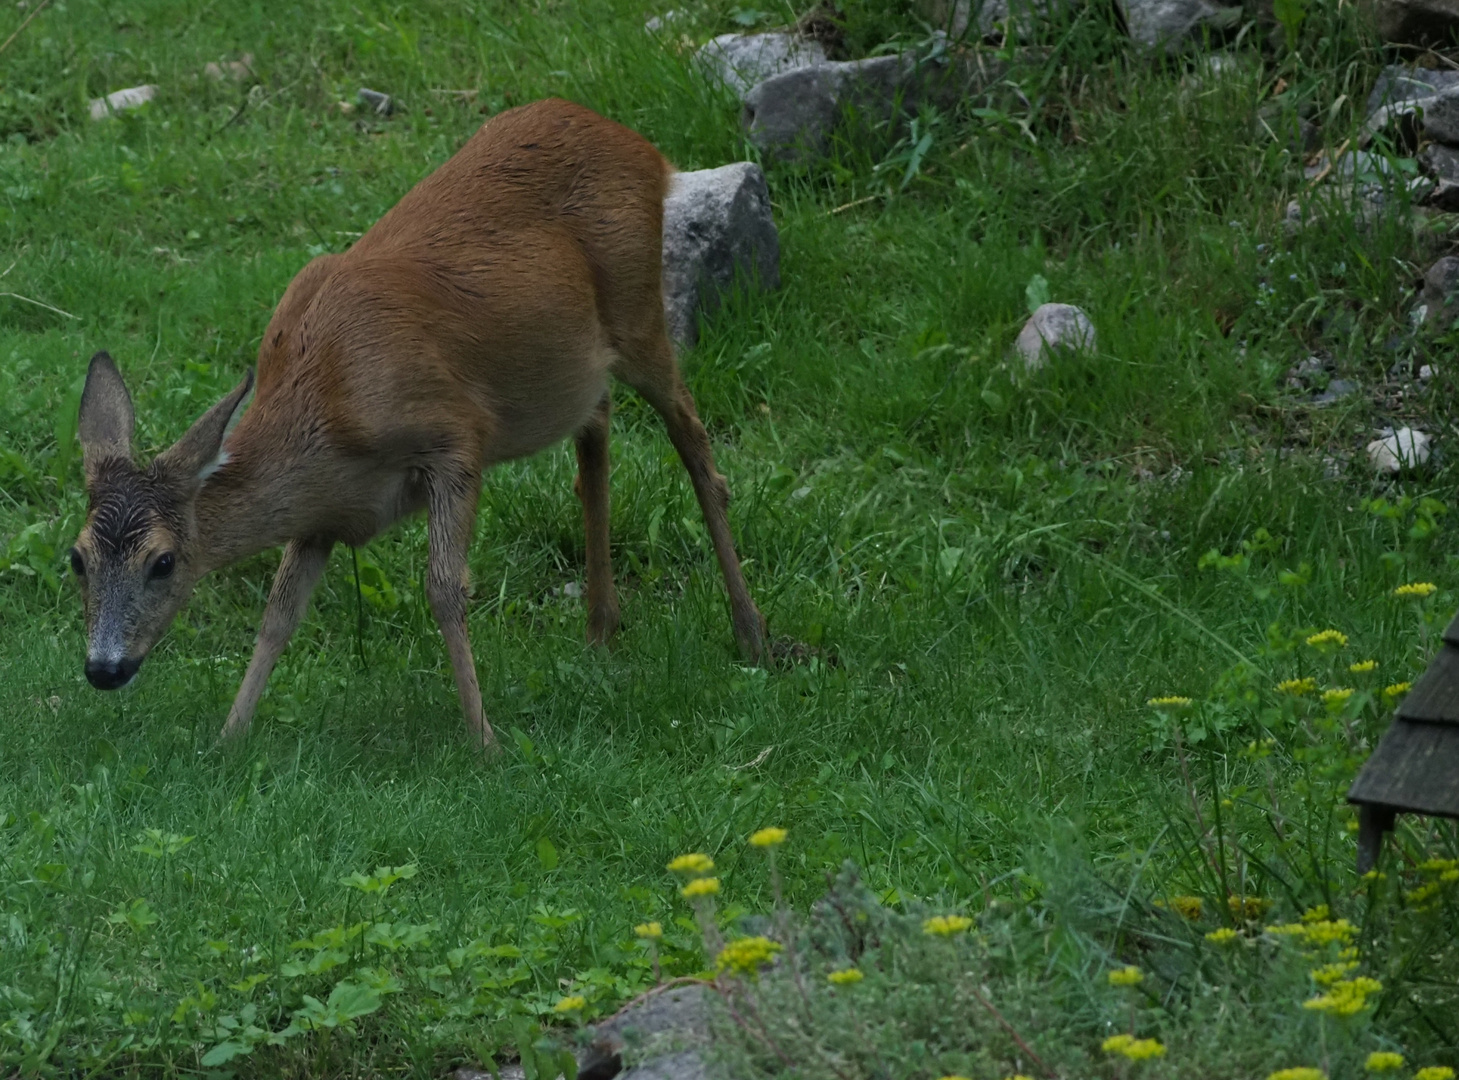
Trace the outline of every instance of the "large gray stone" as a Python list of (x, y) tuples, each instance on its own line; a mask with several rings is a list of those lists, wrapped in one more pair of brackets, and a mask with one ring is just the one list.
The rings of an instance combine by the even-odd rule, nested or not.
[(1435, 181), (1435, 187), (1426, 200), (1428, 204), (1446, 212), (1459, 212), (1459, 149), (1437, 144), (1431, 144), (1419, 153), (1418, 161), (1421, 169)]
[(1130, 37), (1146, 46), (1173, 52), (1191, 42), (1199, 42), (1206, 31), (1224, 31), (1239, 24), (1243, 7), (1215, 3), (1210, 0), (1121, 0)]
[(1447, 256), (1438, 260), (1426, 271), (1422, 296), (1422, 302), (1426, 308), (1425, 323), (1441, 331), (1447, 330), (1454, 322), (1459, 312), (1459, 257)]
[(746, 95), (741, 119), (751, 142), (772, 160), (810, 162), (827, 156), (834, 132), (849, 115), (870, 126), (915, 112), (920, 103), (929, 100), (945, 107), (988, 88), (1008, 73), (1008, 64), (976, 51), (923, 60), (909, 52), (854, 61), (830, 62), (777, 75), (754, 86)]
[(1437, 142), (1449, 145), (1459, 144), (1459, 86), (1444, 91), (1425, 101), (1422, 110), (1422, 125), (1424, 133), (1428, 138)]
[(692, 1049), (655, 1058), (628, 1069), (618, 1074), (618, 1080), (709, 1080), (713, 1074), (708, 1068), (700, 1052)]
[(723, 34), (709, 41), (696, 54), (696, 62), (714, 78), (720, 80), (742, 98), (756, 84), (783, 72), (825, 63), (828, 59), (821, 42), (788, 32), (767, 32), (754, 34)]
[[(653, 995), (592, 1026), (589, 1044), (578, 1054), (580, 1080), (605, 1080), (614, 1075), (631, 1075), (634, 1070), (619, 1074), (625, 1060), (649, 1064), (661, 1061), (674, 1065), (677, 1059), (691, 1057), (698, 1059), (697, 1050), (706, 1047), (710, 1040), (708, 1008), (711, 991), (702, 985), (679, 986)], [(701, 1062), (697, 1074), (674, 1071), (639, 1073), (644, 1077), (704, 1075)], [(638, 1064), (635, 1069), (644, 1069), (646, 1064)]]
[(1420, 114), (1425, 113), (1434, 100), (1450, 91), (1459, 90), (1459, 71), (1413, 68), (1391, 65), (1381, 72), (1366, 102), (1366, 118), (1361, 140), (1364, 144), (1377, 133), (1393, 125), (1399, 126), (1402, 141), (1411, 142), (1416, 135)]
[(1026, 323), (1015, 343), (1015, 351), (1022, 358), (1026, 371), (1033, 372), (1045, 365), (1048, 352), (1071, 350), (1094, 352), (1097, 347), (1095, 328), (1086, 313), (1076, 306), (1056, 303), (1046, 303), (1037, 308)]
[(677, 173), (672, 177), (664, 208), (663, 249), (663, 292), (670, 335), (682, 346), (691, 346), (697, 341), (697, 315), (717, 310), (722, 292), (733, 285), (738, 274), (745, 283), (766, 290), (780, 285), (778, 239), (763, 171), (755, 163), (743, 162), (708, 170)]
[(1379, 35), (1387, 42), (1415, 45), (1426, 45), (1440, 43), (1452, 38), (1459, 29), (1459, 0), (1368, 0), (1373, 10)]

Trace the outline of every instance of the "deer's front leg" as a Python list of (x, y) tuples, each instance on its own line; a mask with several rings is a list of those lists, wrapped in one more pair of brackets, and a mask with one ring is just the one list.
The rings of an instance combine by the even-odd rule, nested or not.
[(473, 741), (483, 750), (495, 749), (496, 740), (483, 708), (479, 684), (467, 631), (467, 557), (480, 487), (480, 473), (459, 467), (445, 467), (428, 478), (428, 600), (447, 647), (465, 720)]
[(246, 734), (272, 670), (302, 618), (311, 595), (325, 568), (333, 542), (318, 540), (296, 541), (288, 543), (273, 583), (263, 616), (254, 653), (231, 708), (220, 738), (229, 740)]

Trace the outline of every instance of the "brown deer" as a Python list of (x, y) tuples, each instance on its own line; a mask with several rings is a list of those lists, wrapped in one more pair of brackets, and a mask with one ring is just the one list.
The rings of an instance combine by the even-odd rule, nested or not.
[(449, 161), (419, 183), (346, 253), (317, 257), (302, 269), (284, 293), (260, 345), (252, 404), (244, 412), (251, 374), (143, 470), (132, 463), (133, 406), (120, 374), (106, 352), (91, 359), (78, 417), (90, 511), (70, 557), (84, 600), (88, 637), (87, 678), (101, 690), (125, 686), (204, 574), (267, 548), (285, 546), (252, 657), (223, 729), (224, 738), (246, 733), (272, 669), (300, 621), (334, 544), (361, 545), (407, 515), (424, 509), (428, 524), (428, 600), (445, 640), (468, 729), (481, 746), (493, 745), (467, 634), (467, 555), (483, 471), (494, 463), (533, 454), (573, 435), (586, 532), (587, 638), (605, 643), (620, 623), (609, 553), (609, 375), (630, 384), (661, 416), (693, 483), (729, 592), (734, 633), (742, 655), (758, 660), (764, 647), (764, 623), (747, 590), (727, 520), (728, 493), (668, 339), (660, 284), (663, 203), (672, 167), (645, 138), (578, 105), (552, 99), (501, 113), (482, 127)]

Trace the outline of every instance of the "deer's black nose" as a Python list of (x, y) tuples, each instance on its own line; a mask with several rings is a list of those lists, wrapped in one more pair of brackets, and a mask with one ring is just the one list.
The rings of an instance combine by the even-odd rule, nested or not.
[(103, 690), (113, 690), (124, 686), (133, 678), (140, 666), (140, 660), (100, 661), (88, 659), (85, 666), (85, 673), (88, 680), (95, 688)]

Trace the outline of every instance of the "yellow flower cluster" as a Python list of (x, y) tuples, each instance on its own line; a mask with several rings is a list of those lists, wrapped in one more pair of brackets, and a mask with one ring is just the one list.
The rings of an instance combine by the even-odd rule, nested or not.
[(693, 880), (688, 883), (680, 890), (681, 896), (687, 899), (694, 899), (700, 897), (716, 895), (720, 890), (720, 882), (718, 878), (712, 877), (701, 877)]
[(1183, 708), (1192, 705), (1192, 699), (1188, 697), (1172, 695), (1171, 696), (1153, 697), (1147, 700), (1147, 706), (1158, 708)]
[(970, 928), (974, 922), (971, 918), (959, 915), (931, 916), (923, 922), (923, 928), (924, 932), (931, 935), (946, 937), (963, 932)]
[(1166, 1047), (1155, 1039), (1138, 1039), (1128, 1034), (1120, 1034), (1106, 1038), (1100, 1047), (1107, 1053), (1119, 1054), (1131, 1060), (1137, 1061), (1162, 1056), (1166, 1051)]
[(653, 921), (637, 925), (634, 929), (635, 935), (641, 939), (656, 940), (661, 938), (663, 933), (661, 924), (657, 921)]
[(1390, 702), (1406, 694), (1413, 687), (1411, 682), (1406, 681), (1392, 684), (1384, 688), (1383, 692), (1383, 696), (1386, 701)]
[(827, 978), (831, 984), (840, 986), (852, 985), (861, 981), (864, 977), (863, 972), (855, 967), (829, 972)]
[(1239, 936), (1237, 932), (1233, 929), (1228, 927), (1224, 927), (1210, 932), (1205, 935), (1205, 939), (1213, 943), (1220, 945), (1225, 945), (1236, 941)]
[(1440, 874), (1442, 876), (1451, 872), (1459, 871), (1459, 860), (1453, 859), (1447, 859), (1431, 858), (1419, 864), (1418, 869), (1423, 872)]
[(750, 836), (749, 843), (753, 846), (764, 848), (777, 846), (785, 841), (788, 834), (786, 829), (777, 827), (767, 827), (757, 831)]
[(1446, 1066), (1432, 1066), (1418, 1070), (1414, 1075), (1414, 1080), (1455, 1080), (1455, 1070)]
[(1370, 1053), (1365, 1063), (1365, 1070), (1373, 1072), (1379, 1072), (1400, 1069), (1406, 1063), (1402, 1054), (1391, 1052), (1376, 1051)]
[(1367, 977), (1361, 977), (1351, 980), (1339, 981), (1331, 984), (1326, 993), (1303, 1002), (1303, 1007), (1310, 1010), (1329, 1013), (1338, 1016), (1353, 1016), (1367, 1007), (1369, 996), (1382, 990), (1382, 984), (1378, 980)]
[(1277, 692), (1289, 694), (1295, 696), (1299, 696), (1316, 692), (1317, 684), (1315, 678), (1308, 677), (1290, 679), (1283, 681), (1276, 686)]
[(1330, 986), (1346, 978), (1359, 964), (1355, 961), (1341, 961), (1324, 965), (1310, 972), (1312, 979), (1320, 986)]
[(1441, 890), (1441, 882), (1429, 882), (1415, 889), (1408, 891), (1405, 895), (1405, 899), (1409, 904), (1417, 906), (1422, 904), (1436, 896)]
[(1348, 669), (1350, 673), (1359, 674), (1365, 674), (1373, 672), (1378, 666), (1378, 661), (1371, 659), (1351, 664)]
[(1314, 634), (1306, 638), (1307, 645), (1324, 651), (1331, 647), (1341, 648), (1348, 644), (1348, 637), (1341, 632), (1334, 629), (1327, 629)]
[(1332, 943), (1347, 944), (1356, 934), (1356, 927), (1343, 917), (1337, 920), (1325, 919), (1315, 919), (1304, 922), (1270, 926), (1266, 928), (1268, 933), (1276, 935), (1298, 937), (1308, 946), (1321, 946)]
[(1324, 691), (1321, 696), (1323, 703), (1330, 709), (1334, 711), (1340, 710), (1353, 695), (1355, 691), (1349, 688), (1336, 688)]
[(1121, 969), (1112, 970), (1108, 972), (1108, 981), (1110, 986), (1122, 987), (1139, 985), (1143, 980), (1143, 972), (1136, 966), (1127, 966)]
[(1272, 905), (1272, 901), (1266, 898), (1251, 896), (1239, 896), (1231, 895), (1227, 900), (1229, 910), (1233, 917), (1248, 921), (1259, 919)]
[(755, 974), (762, 965), (770, 962), (783, 948), (780, 944), (762, 936), (740, 938), (725, 945), (716, 958), (716, 969), (720, 971), (729, 970), (743, 974)]
[(697, 876), (705, 875), (714, 869), (714, 862), (709, 856), (702, 853), (689, 853), (675, 858), (667, 864), (667, 869), (675, 873)]
[(1198, 921), (1203, 915), (1203, 901), (1201, 897), (1185, 895), (1172, 898), (1169, 902), (1169, 907), (1184, 918), (1190, 921)]
[(1419, 582), (1402, 585), (1394, 589), (1394, 596), (1402, 598), (1424, 599), (1435, 593), (1439, 588), (1431, 582)]
[(575, 995), (562, 998), (553, 1007), (555, 1012), (563, 1014), (580, 1011), (586, 1007), (586, 1001), (584, 997)]
[(1327, 1080), (1326, 1074), (1319, 1069), (1308, 1067), (1296, 1067), (1276, 1071), (1269, 1075), (1265, 1080)]

